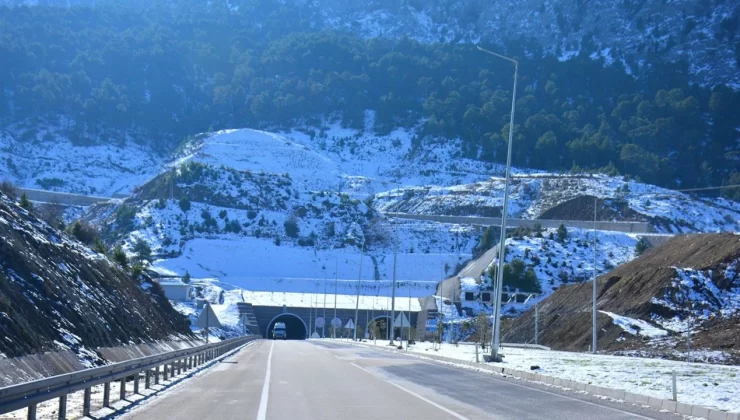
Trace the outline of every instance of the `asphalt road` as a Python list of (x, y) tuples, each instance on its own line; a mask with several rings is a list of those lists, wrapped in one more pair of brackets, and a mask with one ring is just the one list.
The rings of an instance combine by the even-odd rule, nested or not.
[(125, 419), (188, 419), (325, 420), (346, 419), (357, 420), (394, 419), (419, 420), (452, 419), (533, 419), (564, 420), (595, 419), (680, 419), (677, 415), (663, 413), (634, 405), (619, 403), (508, 378), (456, 368), (401, 355), (339, 342), (315, 341), (261, 341), (225, 360), (204, 373), (186, 381), (179, 386), (147, 401), (121, 417)]

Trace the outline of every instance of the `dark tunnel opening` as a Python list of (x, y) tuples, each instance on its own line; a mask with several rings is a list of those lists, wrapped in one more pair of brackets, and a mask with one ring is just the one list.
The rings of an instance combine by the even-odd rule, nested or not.
[(273, 338), (273, 334), (272, 334), (275, 323), (280, 322), (285, 323), (287, 339), (292, 340), (304, 340), (307, 336), (307, 328), (300, 318), (291, 314), (282, 314), (274, 319), (268, 326), (267, 335), (265, 336), (271, 339)]

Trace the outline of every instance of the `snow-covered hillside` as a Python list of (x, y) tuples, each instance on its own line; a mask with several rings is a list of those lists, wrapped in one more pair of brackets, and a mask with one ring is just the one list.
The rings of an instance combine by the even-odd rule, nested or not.
[[(450, 149), (443, 147), (421, 150), (415, 146), (414, 131), (397, 130), (386, 136), (370, 135), (374, 114), (366, 113), (367, 130), (362, 132), (331, 125), (323, 131), (309, 128), (281, 134), (245, 129), (203, 134), (186, 143), (159, 176), (139, 188), (133, 199), (116, 209), (99, 212), (92, 220), (105, 225), (131, 249), (137, 238), (147, 240), (157, 257), (152, 268), (167, 276), (180, 276), (188, 272), (195, 277), (215, 277), (245, 289), (299, 292), (312, 289), (316, 282), (337, 276), (350, 292), (359, 276), (361, 244), (365, 243), (362, 278), (367, 289), (388, 293), (393, 270), (394, 225), (398, 231), (397, 279), (417, 284), (416, 296), (429, 294), (431, 283), (455, 274), (458, 267), (469, 259), (482, 234), (482, 228), (429, 222), (396, 220), (395, 225), (381, 216), (385, 212), (429, 214), (499, 216), (503, 199), (503, 179), (489, 176), (501, 168), (455, 157)], [(591, 197), (600, 197), (598, 220), (635, 220), (652, 222), (657, 230), (673, 232), (736, 230), (740, 222), (740, 205), (720, 199), (702, 200), (668, 190), (615, 177), (547, 174), (516, 169), (511, 189), (511, 215), (523, 218), (591, 218), (592, 210), (582, 214)], [(591, 233), (572, 229), (572, 245), (532, 237), (511, 245), (510, 257), (523, 257), (526, 248), (540, 256), (541, 264), (533, 267), (545, 294), (561, 284), (561, 271), (567, 271), (568, 279), (589, 279), (594, 255), (590, 251)], [(637, 239), (628, 235), (598, 232), (600, 252), (597, 263), (600, 272), (629, 260)], [(129, 212), (130, 221), (118, 217)]]
[(146, 147), (138, 145), (129, 138), (123, 139), (120, 144), (115, 146), (111, 144), (86, 146), (76, 145), (58, 129), (51, 126), (26, 131), (13, 126), (0, 131), (0, 175), (3, 180), (10, 181), (22, 187), (107, 197), (119, 194), (129, 195), (137, 185), (141, 185), (159, 172), (164, 161), (163, 157)]
[[(536, 285), (530, 285), (523, 281), (520, 285), (504, 283), (503, 311), (507, 315), (516, 315), (527, 310), (548, 297), (561, 285), (590, 281), (595, 275), (600, 275), (636, 257), (635, 249), (638, 240), (636, 235), (617, 232), (596, 231), (596, 246), (594, 250), (594, 231), (579, 229), (569, 229), (565, 238), (561, 240), (558, 236), (557, 229), (545, 229), (540, 232), (530, 232), (506, 240), (506, 264), (513, 266), (515, 260), (521, 261), (523, 271), (531, 269), (538, 280)], [(465, 319), (482, 311), (491, 314), (492, 304), (481, 301), (481, 291), (492, 290), (491, 269), (497, 266), (498, 258), (493, 258), (482, 279), (475, 277), (461, 279), (460, 295), (454, 299), (463, 307), (463, 313), (458, 312), (453, 305), (445, 304), (441, 296), (437, 296), (437, 306), (441, 307), (446, 319), (453, 322)], [(523, 293), (519, 300), (513, 294)], [(466, 294), (473, 298), (466, 300)]]
[(200, 135), (183, 145), (177, 155), (174, 165), (193, 161), (215, 166), (223, 165), (236, 170), (282, 174), (287, 173), (304, 188), (311, 190), (342, 191), (355, 197), (364, 198), (395, 188), (413, 185), (438, 185), (449, 186), (479, 181), (503, 172), (503, 166), (459, 157), (459, 146), (453, 141), (441, 143), (430, 148), (422, 148), (417, 137), (417, 130), (397, 129), (386, 135), (377, 135), (373, 133), (374, 111), (366, 111), (364, 131), (342, 128), (339, 123), (330, 123), (324, 128), (306, 127), (279, 134), (250, 129), (230, 130)]
[[(597, 206), (597, 221), (625, 220), (651, 221), (657, 231), (680, 233), (699, 232), (714, 232), (740, 230), (740, 203), (720, 199), (703, 199), (655, 186), (603, 175), (566, 175), (537, 173), (539, 174), (517, 174), (511, 180), (509, 216), (527, 219), (544, 218), (548, 219), (593, 220), (593, 196), (601, 200)], [(395, 190), (377, 194), (374, 206), (381, 212), (475, 216), (499, 216), (503, 202), (504, 178), (493, 177), (485, 181), (470, 184), (441, 187), (424, 185)], [(582, 200), (569, 207), (558, 208), (577, 198)], [(590, 211), (582, 211), (590, 206)]]
[(736, 52), (729, 41), (738, 35), (738, 6), (736, 2), (699, 3), (689, 0), (670, 1), (670, 6), (658, 1), (624, 2), (602, 1), (585, 2), (576, 0), (558, 1), (505, 1), (492, 4), (475, 0), (456, 0), (397, 2), (374, 1), (350, 2), (339, 0), (302, 0), (315, 26), (362, 34), (369, 38), (379, 37), (410, 38), (426, 43), (441, 42), (475, 43), (490, 42), (500, 45), (531, 39), (524, 51), (531, 57), (550, 53), (563, 61), (581, 54), (603, 61), (605, 65), (621, 66), (628, 73), (639, 76), (651, 65), (645, 58), (656, 54), (664, 61), (688, 60), (690, 71), (698, 82), (707, 84), (726, 83), (739, 86)]

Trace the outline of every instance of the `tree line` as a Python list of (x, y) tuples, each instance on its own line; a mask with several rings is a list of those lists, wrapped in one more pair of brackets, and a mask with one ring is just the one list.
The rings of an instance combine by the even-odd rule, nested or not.
[[(347, 127), (365, 129), (365, 110), (375, 110), (374, 131), (383, 135), (398, 127), (419, 127), (420, 148), (459, 138), (460, 156), (490, 161), (504, 162), (508, 130), (513, 70), (510, 64), (483, 54), (469, 44), (423, 44), (407, 39), (365, 39), (346, 33), (312, 31), (310, 22), (295, 9), (248, 3), (238, 10), (186, 1), (173, 6), (157, 3), (105, 4), (95, 7), (50, 8), (41, 6), (0, 9), (0, 121), (6, 124), (31, 122), (30, 126), (53, 123), (76, 144), (121, 143), (131, 139), (169, 152), (186, 136), (199, 132), (230, 127), (285, 129), (304, 126), (321, 127), (334, 118)], [(666, 64), (656, 59), (630, 69), (634, 75), (627, 74), (623, 65), (581, 55), (562, 62), (527, 40), (500, 46), (499, 50), (520, 60), (513, 157), (515, 165), (558, 171), (598, 171), (631, 176), (639, 180), (673, 188), (729, 184), (740, 179), (740, 148), (738, 141), (740, 94), (727, 86), (709, 88), (689, 84), (687, 63)], [(26, 130), (26, 141), (53, 141)], [(739, 199), (737, 190), (727, 190), (728, 195)]]

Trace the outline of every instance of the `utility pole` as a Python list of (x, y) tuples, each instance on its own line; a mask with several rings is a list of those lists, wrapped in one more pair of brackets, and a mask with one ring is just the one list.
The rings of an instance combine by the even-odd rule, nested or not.
[(406, 350), (407, 352), (410, 344), (411, 334), (411, 283), (409, 283), (408, 290), (408, 320), (409, 324), (408, 328), (407, 343)]
[(365, 242), (363, 238), (363, 244), (361, 254), (358, 279), (356, 301), (356, 307), (354, 323), (354, 333), (353, 331), (354, 341), (358, 340), (357, 339), (357, 327), (359, 312), (360, 288), (361, 283), (362, 267), (364, 257), (365, 247)]
[(390, 338), (389, 345), (394, 345), (394, 331), (395, 309), (395, 298), (396, 284), (397, 262), (398, 241), (398, 237), (397, 230), (394, 223), (394, 251), (393, 268), (392, 289), (391, 312), (391, 318), (389, 332)]
[(325, 277), (324, 286), (325, 286), (324, 290), (324, 294), (323, 311), (324, 324), (322, 327), (322, 338), (326, 338), (325, 334), (326, 314), (326, 308), (327, 288), (327, 279), (326, 270), (324, 270)]
[(535, 304), (535, 333), (534, 340), (535, 344), (538, 344), (538, 340), (539, 330), (538, 326), (539, 324), (539, 319), (538, 304)]
[(593, 273), (592, 302), (592, 345), (593, 353), (596, 354), (597, 352), (597, 301), (596, 303), (597, 295), (597, 270), (596, 266), (597, 262), (597, 250), (596, 229), (597, 207), (597, 199), (595, 196), (594, 205), (593, 244), (594, 250)]
[(210, 306), (208, 301), (207, 300), (205, 306), (206, 314), (206, 318), (205, 322), (206, 326), (205, 331), (206, 339), (206, 343), (209, 343), (209, 306)]
[[(333, 320), (337, 318), (337, 298), (338, 276), (338, 258), (334, 261), (336, 261), (335, 274), (335, 283), (334, 304), (334, 316)], [(336, 328), (333, 324), (332, 327), (332, 333), (333, 337), (331, 338), (336, 338)]]
[(503, 281), (503, 271), (505, 256), (506, 227), (508, 215), (509, 183), (510, 183), (511, 162), (515, 108), (518, 71), (518, 61), (477, 46), (479, 50), (513, 63), (515, 68), (511, 109), (507, 158), (502, 216), (501, 231), (499, 246), (499, 253), (497, 269), (497, 281), (494, 317), (494, 328), (491, 349), (491, 361), (498, 362), (502, 360), (499, 354), (500, 340), (501, 296)]
[(313, 305), (313, 297), (309, 295), (309, 330), (307, 333), (307, 339), (310, 338), (313, 324), (312, 325)]

